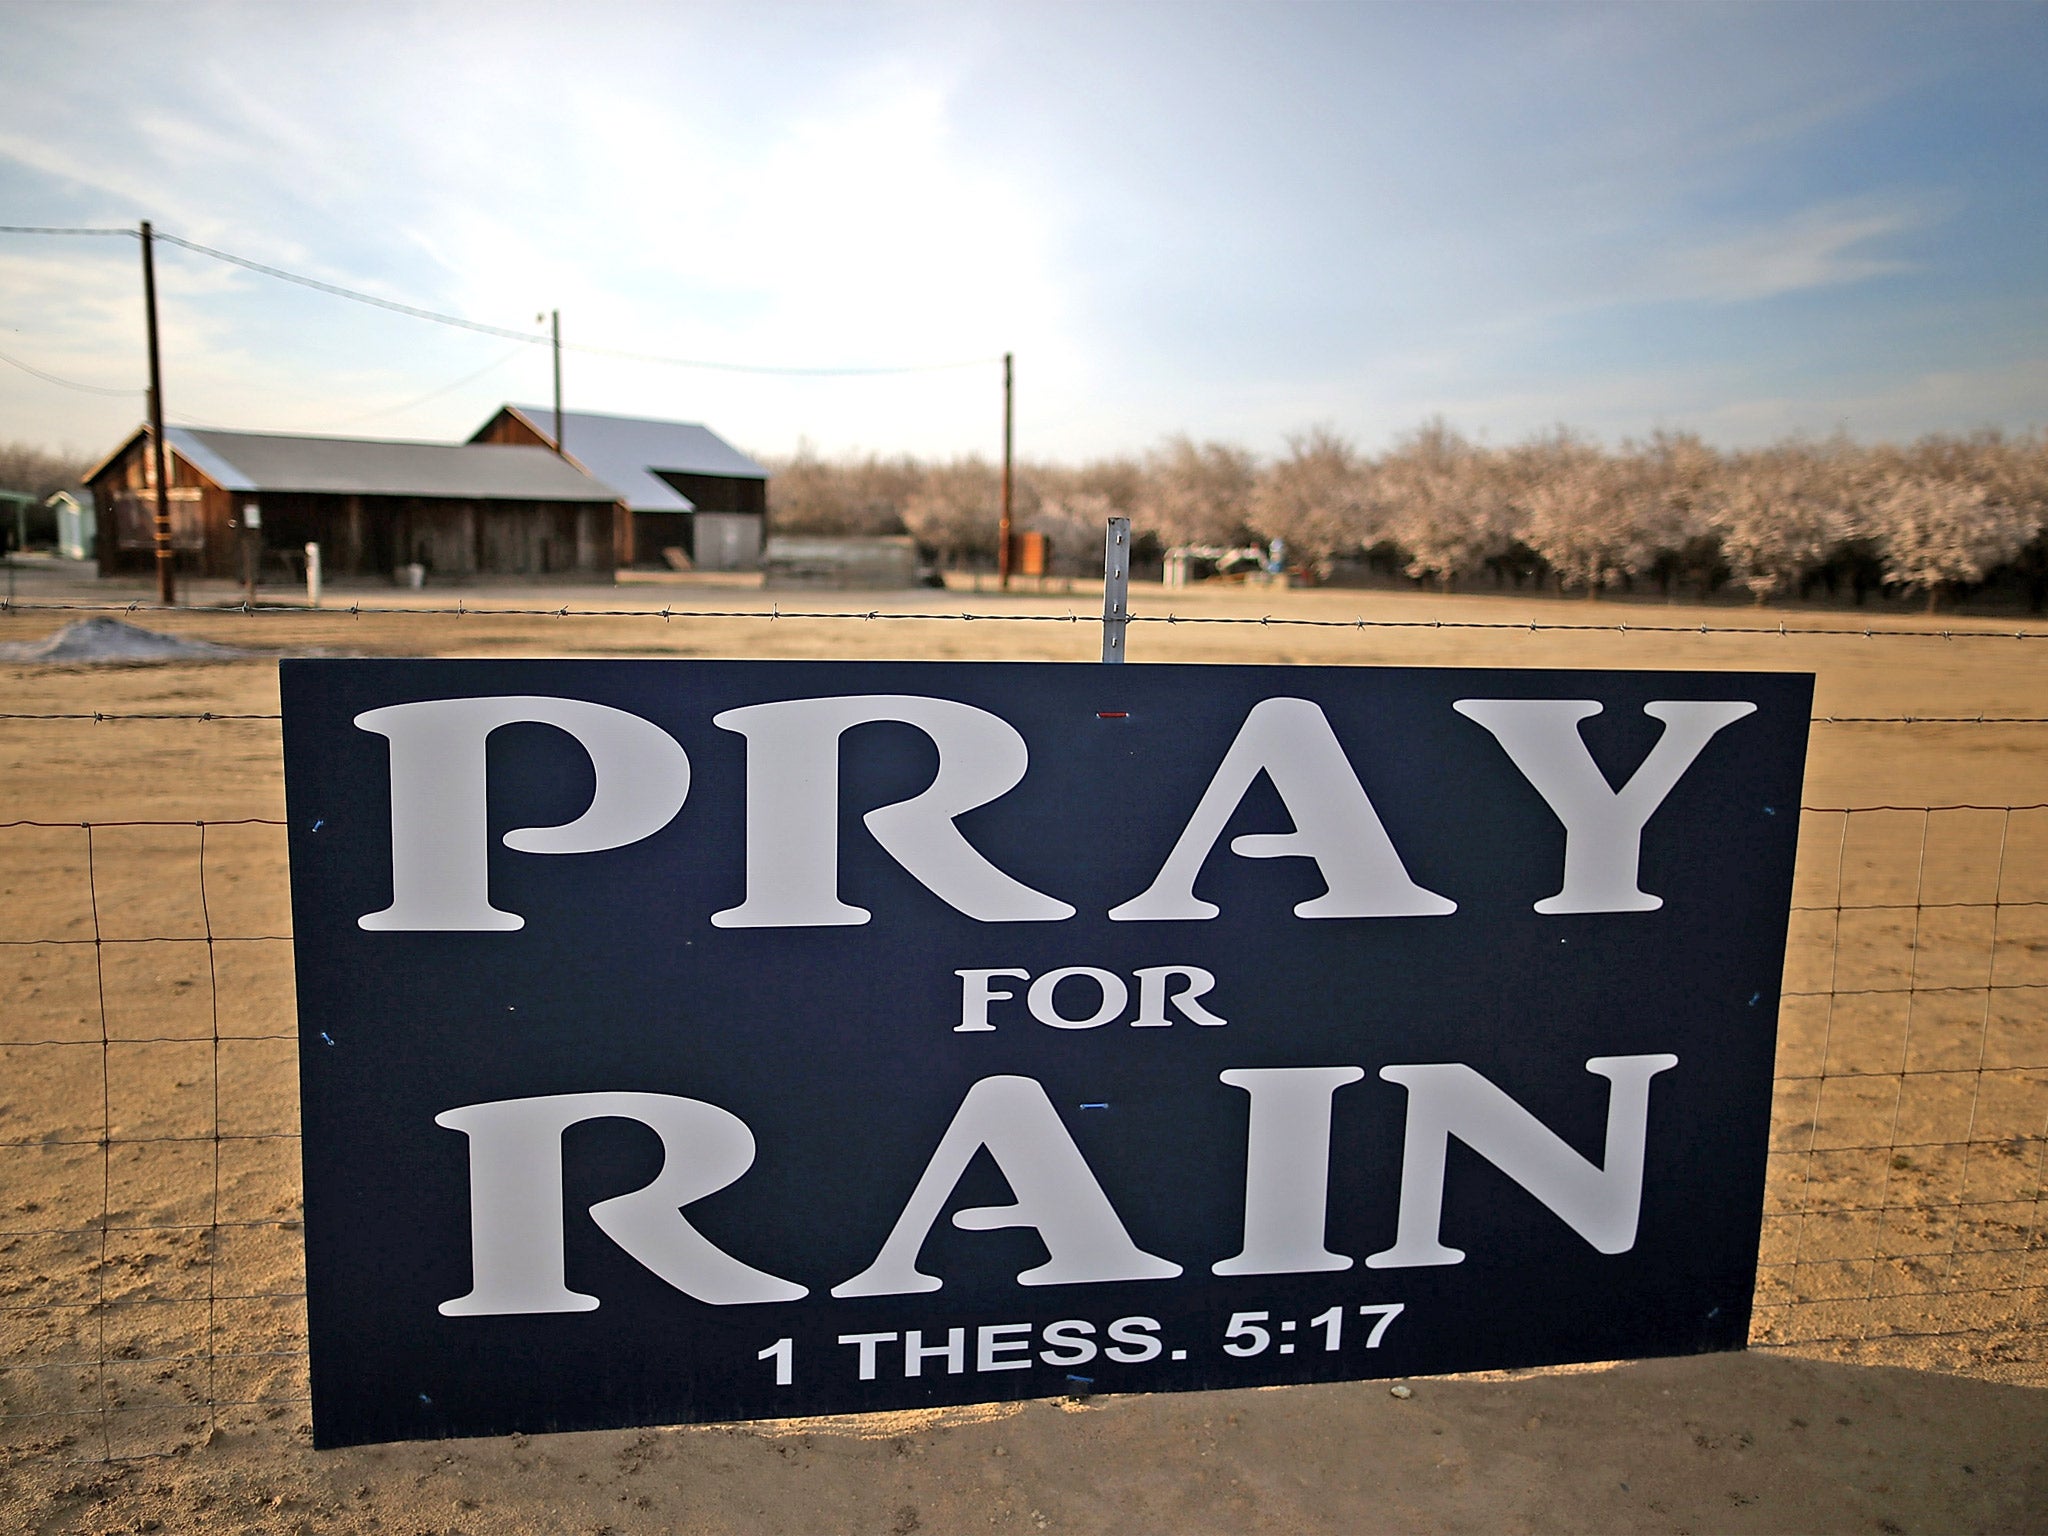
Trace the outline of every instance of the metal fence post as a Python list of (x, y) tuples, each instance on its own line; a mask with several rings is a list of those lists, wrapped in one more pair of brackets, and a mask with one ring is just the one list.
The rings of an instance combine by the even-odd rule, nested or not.
[(1126, 517), (1112, 517), (1107, 520), (1102, 650), (1101, 660), (1105, 663), (1123, 663), (1126, 658), (1126, 636), (1128, 620), (1129, 540), (1130, 520)]

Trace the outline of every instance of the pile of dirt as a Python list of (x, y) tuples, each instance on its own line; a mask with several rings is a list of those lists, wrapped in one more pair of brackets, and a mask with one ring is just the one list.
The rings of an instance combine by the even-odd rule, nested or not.
[(71, 623), (41, 641), (0, 643), (0, 661), (49, 664), (80, 664), (218, 661), (245, 659), (257, 653), (212, 642), (158, 633), (108, 617), (98, 616)]

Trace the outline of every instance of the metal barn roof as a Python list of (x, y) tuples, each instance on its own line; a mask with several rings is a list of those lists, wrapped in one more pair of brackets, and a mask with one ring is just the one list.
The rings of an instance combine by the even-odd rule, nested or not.
[(226, 489), (241, 492), (277, 492), (440, 497), (470, 500), (517, 500), (611, 503), (622, 499), (619, 492), (544, 448), (491, 445), (451, 445), (178, 428), (166, 428), (166, 442), (195, 467)]
[[(574, 411), (563, 412), (563, 445), (567, 455), (605, 483), (618, 489), (634, 511), (694, 512), (694, 503), (659, 477), (659, 472), (766, 480), (770, 471), (700, 424)], [(554, 414), (551, 406), (507, 405), (545, 438), (552, 440)]]

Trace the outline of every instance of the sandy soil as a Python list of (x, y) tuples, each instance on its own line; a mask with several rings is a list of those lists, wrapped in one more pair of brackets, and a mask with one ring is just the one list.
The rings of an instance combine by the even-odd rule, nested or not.
[[(281, 829), (282, 797), (274, 719), (89, 719), (153, 713), (267, 716), (277, 709), (274, 666), (260, 655), (236, 661), (91, 669), (0, 664), (0, 714), (82, 713), (84, 720), (0, 719), (0, 821), (73, 824), (0, 830), (0, 1190), (0, 1528), (40, 1531), (493, 1531), (2010, 1530), (2048, 1530), (2048, 1354), (2041, 1337), (2048, 1266), (2041, 1201), (2048, 1118), (2048, 989), (2048, 885), (2048, 810), (1805, 817), (1787, 991), (1778, 1105), (1755, 1350), (1747, 1355), (1416, 1384), (1405, 1401), (1380, 1384), (1111, 1399), (821, 1422), (685, 1428), (311, 1452), (304, 1419), (289, 938)], [(1372, 618), (1414, 629), (1149, 622), (1132, 628), (1138, 660), (1812, 669), (1821, 716), (2048, 716), (2047, 642), (1967, 637), (2016, 624), (1953, 620), (1954, 641), (1804, 634), (1861, 616), (1479, 597), (1153, 590), (1134, 606), (1187, 619)], [(577, 590), (501, 589), (459, 593), (465, 607), (663, 609), (669, 618), (383, 613), (134, 615), (138, 623), (269, 653), (315, 647), (374, 653), (1094, 659), (1093, 594), (770, 595), (727, 582)], [(1819, 725), (1808, 772), (1808, 806), (2025, 806), (2048, 801), (2048, 725)], [(71, 613), (0, 614), (0, 642), (44, 637)], [(711, 610), (919, 613), (927, 618), (676, 617)], [(1786, 635), (1665, 634), (1647, 626), (1779, 622)], [(1435, 622), (1631, 625), (1629, 632), (1433, 628)], [(437, 606), (457, 594), (342, 593), (368, 606)], [(106, 596), (42, 576), (23, 597)], [(1860, 994), (1908, 978), (1955, 993)], [(960, 611), (1036, 616), (1038, 623), (959, 623)]]
[(1403, 1402), (1382, 1383), (1106, 1399), (1083, 1406), (1036, 1401), (989, 1412), (611, 1432), (362, 1448), (315, 1454), (273, 1422), (233, 1422), (195, 1449), (158, 1460), (76, 1465), (58, 1447), (22, 1456), (0, 1476), (0, 1508), (14, 1511), (22, 1530), (506, 1533), (1037, 1532), (1898, 1532), (2039, 1531), (2047, 1504), (2048, 1393), (1957, 1378), (1748, 1354), (1625, 1365), (1611, 1371), (1417, 1383)]

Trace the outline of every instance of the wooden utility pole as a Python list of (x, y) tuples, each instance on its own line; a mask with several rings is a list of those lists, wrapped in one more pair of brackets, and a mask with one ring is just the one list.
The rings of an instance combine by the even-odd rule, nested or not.
[(1013, 408), (1013, 354), (1005, 352), (1003, 363), (1003, 453), (999, 526), (998, 571), (1000, 588), (1009, 589), (1012, 570)]
[(176, 603), (175, 580), (168, 493), (167, 467), (156, 297), (153, 264), (153, 235), (151, 221), (142, 221), (140, 231), (145, 296), (149, 384), (149, 410), (152, 463), (155, 486), (154, 519), (153, 525), (158, 602), (166, 607)]
[(553, 361), (553, 430), (555, 451), (561, 456), (566, 456), (563, 441), (563, 420), (559, 310), (550, 311)]

